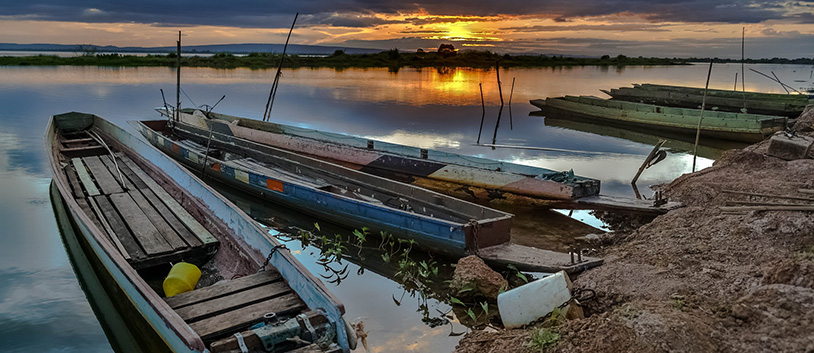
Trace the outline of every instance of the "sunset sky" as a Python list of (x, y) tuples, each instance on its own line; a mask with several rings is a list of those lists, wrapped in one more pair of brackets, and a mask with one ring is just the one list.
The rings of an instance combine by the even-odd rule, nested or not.
[(245, 43), (282, 43), (296, 11), (301, 13), (291, 43), (301, 44), (408, 50), (420, 48), (437, 48), (440, 43), (453, 43), (458, 49), (487, 49), (504, 53), (548, 53), (598, 56), (606, 54), (613, 55), (674, 57), (709, 56), (740, 58), (741, 29), (746, 29), (746, 56), (754, 58), (773, 57), (814, 57), (814, 0), (783, 1), (767, 0), (524, 0), (516, 1), (450, 0), (433, 2), (381, 0), (231, 1), (148, 0), (140, 1), (65, 0), (37, 0), (17, 1), (1, 0), (0, 5), (0, 42), (15, 43), (91, 44), (125, 46), (173, 46), (176, 31), (183, 30), (186, 45)]

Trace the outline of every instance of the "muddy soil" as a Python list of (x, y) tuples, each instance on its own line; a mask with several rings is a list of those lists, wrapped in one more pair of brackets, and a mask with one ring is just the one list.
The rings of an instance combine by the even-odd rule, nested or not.
[[(814, 189), (814, 159), (789, 161), (767, 156), (768, 140), (739, 150), (728, 151), (710, 168), (680, 177), (671, 183), (660, 187), (670, 199), (683, 202), (686, 206), (670, 212), (637, 229), (615, 232), (602, 238), (605, 264), (573, 278), (575, 287), (591, 288), (598, 292), (596, 300), (585, 302), (586, 318), (555, 327), (561, 337), (545, 351), (548, 352), (814, 352), (814, 212), (786, 211), (770, 211), (724, 212), (720, 207), (761, 203), (814, 204), (814, 194), (803, 193), (798, 189)], [(455, 350), (459, 353), (482, 352), (531, 352), (525, 345), (533, 328), (522, 330), (504, 330), (492, 333), (476, 332), (467, 335)], [(794, 127), (802, 134), (814, 135), (814, 109), (808, 109)], [(784, 199), (736, 194), (729, 191), (813, 198), (809, 200)]]

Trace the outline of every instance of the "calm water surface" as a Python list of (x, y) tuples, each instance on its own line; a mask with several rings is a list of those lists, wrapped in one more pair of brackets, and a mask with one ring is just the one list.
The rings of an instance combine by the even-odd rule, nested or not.
[[(643, 82), (702, 86), (706, 77), (706, 65), (668, 67), (576, 68), (501, 70), (506, 101), (515, 76), (511, 126), (505, 110), (496, 143), (600, 152), (604, 154), (562, 153), (515, 149), (492, 149), (474, 146), (482, 113), (478, 83), (482, 83), (487, 107), (482, 142), (491, 142), (499, 101), (494, 71), (470, 70), (401, 69), (397, 74), (383, 69), (358, 70), (306, 69), (285, 71), (272, 115), (277, 122), (522, 163), (558, 170), (572, 169), (580, 175), (601, 179), (603, 194), (633, 196), (629, 181), (657, 138), (603, 127), (564, 124), (528, 114), (535, 109), (527, 100), (568, 94), (604, 96), (599, 90)], [(157, 118), (153, 108), (162, 104), (159, 89), (174, 93), (174, 71), (164, 68), (27, 67), (0, 67), (0, 225), (0, 347), (7, 352), (84, 352), (111, 351), (110, 345), (78, 284), (57, 231), (48, 196), (50, 176), (43, 144), (44, 129), (50, 115), (71, 111), (92, 112), (132, 131), (126, 120)], [(404, 286), (370, 270), (356, 274), (365, 264), (351, 264), (351, 276), (339, 284), (327, 284), (346, 305), (348, 320), (365, 319), (371, 351), (449, 352), (455, 347), (458, 337), (449, 337), (450, 330), (462, 331), (460, 324), (432, 328), (422, 322), (417, 303), (406, 299), (397, 307), (390, 296), (400, 296)], [(253, 70), (184, 69), (184, 90), (190, 98), (182, 97), (183, 106), (212, 104), (224, 94), (228, 97), (217, 107), (217, 111), (242, 116), (261, 116), (273, 73)], [(641, 175), (639, 188), (669, 181), (689, 171), (692, 161), (688, 144), (674, 143), (667, 159)], [(810, 87), (809, 66), (753, 65), (758, 71), (773, 72), (792, 86)], [(710, 87), (730, 89), (739, 65), (716, 65)], [(297, 223), (268, 209), (252, 200), (232, 197), (262, 220), (277, 217), (276, 223)], [(748, 72), (746, 89), (781, 93), (778, 85)], [(297, 255), (314, 273), (325, 270), (314, 262), (314, 249), (301, 248)], [(703, 149), (700, 167), (708, 167), (721, 152), (720, 145)], [(430, 310), (448, 311), (447, 305), (430, 298)]]

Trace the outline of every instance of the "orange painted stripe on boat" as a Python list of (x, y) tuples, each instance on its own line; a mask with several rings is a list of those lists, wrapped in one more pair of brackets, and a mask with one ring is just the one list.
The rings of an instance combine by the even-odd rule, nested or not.
[(178, 145), (174, 143), (172, 145), (172, 149), (174, 153), (180, 153), (180, 149), (179, 145)]
[(220, 172), (221, 170), (221, 165), (218, 163), (213, 163), (212, 168), (214, 170)]
[(275, 191), (282, 192), (284, 191), (283, 187), (283, 183), (277, 180), (270, 179), (266, 179), (267, 188)]

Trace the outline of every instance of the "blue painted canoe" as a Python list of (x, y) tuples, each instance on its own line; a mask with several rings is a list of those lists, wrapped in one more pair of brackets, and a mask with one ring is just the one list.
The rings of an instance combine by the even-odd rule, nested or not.
[[(251, 335), (260, 329), (248, 330), (251, 325), (263, 324), (263, 314), (274, 312), (282, 319), (324, 321), (311, 338), (317, 333), (334, 335), (336, 341), (324, 351), (349, 351), (350, 345), (343, 315), (344, 307), (315, 276), (286, 251), (270, 232), (260, 227), (243, 212), (180, 165), (148, 144), (98, 116), (80, 113), (66, 113), (52, 117), (45, 137), (53, 177), (52, 198), (57, 219), (73, 236), (68, 251), (81, 251), (107, 292), (118, 294), (110, 300), (127, 320), (127, 327), (138, 327), (138, 336), (150, 351), (201, 352), (212, 351), (214, 345), (237, 344), (234, 334)], [(182, 260), (198, 264), (205, 274), (196, 289), (168, 298), (150, 285), (163, 277), (148, 277), (170, 267), (168, 261), (177, 261)], [(137, 267), (151, 267), (151, 272), (136, 271)], [(239, 294), (244, 298), (251, 296), (253, 300), (235, 301)], [(260, 269), (267, 258), (269, 266)], [(277, 292), (267, 292), (265, 288), (274, 288)]]
[[(394, 181), (316, 159), (213, 131), (209, 141), (210, 131), (180, 122), (175, 124), (171, 134), (166, 120), (136, 122), (136, 127), (148, 141), (162, 151), (192, 168), (227, 184), (270, 200), (335, 223), (355, 228), (366, 227), (375, 231), (385, 231), (399, 238), (415, 240), (419, 245), (435, 252), (457, 257), (472, 253), (478, 249), (509, 242), (512, 215), (507, 213), (407, 184)], [(211, 147), (207, 156), (206, 145)]]

